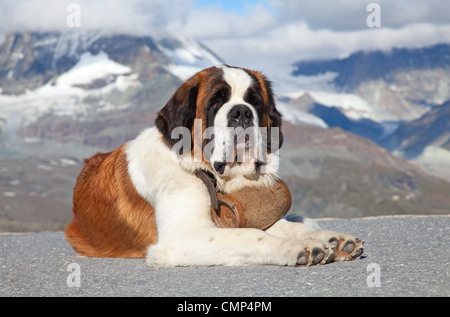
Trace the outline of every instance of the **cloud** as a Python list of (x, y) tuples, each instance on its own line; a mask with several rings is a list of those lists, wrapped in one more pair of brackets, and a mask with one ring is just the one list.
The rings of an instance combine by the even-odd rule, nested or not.
[(239, 13), (224, 9), (219, 5), (201, 5), (194, 0), (130, 0), (126, 1), (120, 0), (2, 0), (0, 4), (2, 15), (0, 22), (0, 34), (21, 31), (67, 31), (67, 5), (72, 2), (79, 4), (81, 11), (81, 29), (97, 29), (141, 35), (161, 36), (167, 34), (191, 37), (200, 40), (227, 62), (231, 64), (257, 68), (277, 68), (279, 64), (285, 65), (301, 59), (309, 59), (343, 57), (357, 50), (389, 49), (395, 46), (412, 47), (430, 45), (441, 42), (450, 42), (450, 1), (438, 0), (421, 1), (417, 0), (377, 0), (381, 8), (381, 28), (370, 29), (365, 22), (369, 14), (366, 10), (367, 4), (373, 1), (335, 0), (307, 1), (287, 0), (266, 0), (262, 3), (248, 2)]
[[(382, 50), (387, 51), (395, 47), (421, 47), (444, 42), (450, 43), (450, 19), (446, 13), (450, 11), (450, 2), (435, 0), (426, 1), (404, 0), (388, 1), (382, 0), (378, 2), (381, 8), (381, 28), (368, 28), (366, 20), (370, 12), (366, 11), (367, 5), (373, 1), (335, 0), (309, 1), (278, 0), (266, 0), (274, 10), (267, 26), (262, 24), (259, 32), (256, 28), (258, 24), (248, 23), (247, 27), (253, 31), (248, 35), (237, 32), (235, 37), (232, 34), (214, 37), (209, 34), (203, 41), (230, 64), (239, 65), (260, 69), (267, 69), (269, 73), (276, 73), (280, 68), (300, 60), (311, 59), (341, 58), (360, 50)], [(200, 39), (203, 34), (196, 34)]]
[(413, 24), (397, 29), (385, 28), (369, 29), (350, 31), (333, 31), (328, 29), (312, 30), (304, 21), (280, 26), (260, 35), (243, 38), (227, 38), (205, 41), (207, 45), (220, 54), (223, 58), (231, 63), (237, 63), (242, 62), (247, 65), (262, 66), (271, 63), (275, 65), (282, 63), (292, 63), (299, 60), (309, 59), (341, 58), (347, 56), (353, 52), (361, 50), (381, 50), (388, 51), (394, 47), (421, 47), (443, 42), (450, 42), (450, 24), (436, 26), (428, 24)]
[(186, 17), (193, 0), (171, 0), (169, 6), (167, 1), (161, 0), (146, 1), (142, 0), (110, 0), (106, 1), (92, 0), (77, 0), (73, 1), (65, 0), (2, 0), (0, 7), (2, 18), (0, 22), (0, 33), (20, 32), (25, 31), (69, 31), (66, 21), (68, 15), (67, 6), (71, 3), (76, 3), (80, 6), (81, 28), (86, 29), (99, 29), (125, 33), (144, 34), (167, 33), (179, 31), (186, 24)]
[(410, 24), (424, 23), (439, 24), (445, 24), (450, 23), (448, 12), (450, 12), (450, 2), (443, 0), (398, 0), (394, 1), (390, 0), (362, 0), (357, 1), (351, 0), (331, 0), (309, 1), (277, 0), (266, 0), (270, 5), (277, 10), (285, 22), (289, 22), (301, 20), (305, 22), (313, 29), (321, 29), (325, 28), (342, 31), (343, 30), (354, 30), (366, 28), (366, 18), (369, 13), (366, 11), (368, 4), (374, 2), (380, 5), (381, 11), (382, 26), (390, 28), (400, 28)]

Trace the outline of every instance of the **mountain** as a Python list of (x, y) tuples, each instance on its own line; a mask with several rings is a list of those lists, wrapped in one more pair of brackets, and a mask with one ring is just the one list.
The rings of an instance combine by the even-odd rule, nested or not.
[(288, 98), (287, 103), (321, 119), (330, 127), (338, 127), (373, 141), (396, 155), (413, 162), (437, 176), (450, 180), (450, 171), (448, 139), (450, 116), (448, 105), (450, 98), (450, 44), (439, 44), (430, 47), (413, 49), (394, 49), (389, 52), (357, 52), (346, 58), (320, 61), (302, 61), (295, 63), (292, 75), (304, 81), (310, 76), (314, 78), (321, 74), (334, 74), (330, 78), (335, 91), (306, 91), (299, 95)]
[(336, 74), (332, 82), (338, 91), (357, 95), (366, 101), (372, 107), (371, 118), (377, 121), (396, 121), (417, 119), (434, 106), (441, 104), (450, 98), (450, 44), (439, 44), (434, 46), (414, 49), (395, 48), (389, 52), (376, 51), (372, 52), (356, 52), (346, 58), (320, 61), (302, 61), (295, 63), (292, 75), (297, 76), (315, 76), (320, 74), (331, 73)]
[(381, 140), (381, 144), (390, 151), (395, 153), (409, 160), (412, 160), (424, 166), (434, 174), (440, 177), (444, 177), (450, 180), (450, 100), (445, 103), (435, 107), (421, 117), (415, 120), (404, 122), (391, 134)]
[[(4, 35), (0, 48), (0, 231), (25, 231), (60, 230), (71, 220), (72, 190), (85, 158), (99, 151), (106, 152), (135, 137), (144, 129), (153, 125), (157, 110), (163, 107), (180, 83), (200, 69), (224, 62), (215, 53), (200, 43), (186, 38), (137, 36), (90, 31), (63, 33), (20, 33)], [(432, 70), (424, 66), (406, 74), (411, 77), (414, 72), (436, 72), (442, 88), (424, 105), (420, 105), (421, 114), (414, 113), (414, 119), (390, 122), (383, 120), (397, 112), (395, 104), (383, 104), (390, 114), (359, 93), (362, 89), (379, 89), (366, 83), (374, 80), (390, 87), (383, 76), (361, 80), (356, 91), (342, 85), (341, 91), (311, 91), (289, 96), (277, 95), (277, 104), (284, 117), (285, 142), (280, 155), (280, 174), (292, 191), (294, 205), (293, 212), (313, 217), (355, 217), (373, 215), (415, 213), (450, 213), (449, 182), (426, 172), (402, 158), (393, 155), (378, 145), (384, 145), (395, 153), (409, 153), (421, 148), (417, 144), (427, 142), (422, 154), (414, 158), (432, 162), (439, 176), (448, 151), (448, 126), (442, 118), (448, 118), (448, 105), (433, 106), (439, 98), (447, 96), (445, 66), (434, 65)], [(435, 89), (435, 80), (429, 80), (430, 86), (415, 84), (419, 95), (428, 89)], [(400, 100), (407, 84), (391, 91)], [(358, 69), (343, 67), (332, 71), (350, 72)], [(336, 80), (337, 73), (326, 78)], [(436, 137), (427, 138), (431, 131)], [(394, 71), (402, 74), (402, 67)], [(415, 134), (423, 134), (418, 140)]]
[(339, 127), (346, 131), (351, 132), (355, 134), (371, 140), (376, 141), (384, 135), (384, 126), (377, 122), (367, 118), (353, 119), (350, 118), (345, 115), (342, 110), (335, 106), (328, 106), (321, 104), (314, 99), (309, 93), (306, 93), (299, 98), (291, 100), (290, 104), (293, 108), (298, 109), (321, 119), (327, 127)]
[[(165, 38), (158, 40), (148, 37), (139, 37), (124, 35), (106, 35), (99, 32), (88, 31), (80, 33), (44, 33), (14, 34), (6, 36), (0, 50), (0, 86), (3, 92), (0, 96), (2, 131), (18, 130), (19, 134), (25, 137), (76, 143), (108, 149), (114, 148), (130, 138), (153, 121), (154, 113), (164, 105), (181, 81), (178, 75), (180, 68), (201, 69), (203, 65), (218, 64), (219, 60), (195, 42), (174, 38)], [(176, 57), (177, 64), (173, 61)]]
[(450, 101), (447, 102), (439, 106), (435, 107), (418, 119), (402, 123), (395, 131), (395, 132), (388, 136), (383, 142), (389, 151), (399, 151), (403, 157), (411, 159), (415, 158), (421, 155), (427, 147), (432, 146), (439, 147), (450, 151)]
[(396, 214), (448, 214), (450, 210), (450, 183), (442, 179), (432, 176), (416, 166), (392, 154), (368, 140), (338, 128), (325, 129), (306, 125), (300, 126), (285, 122), (283, 128), (285, 142), (280, 154), (280, 174), (293, 194), (293, 205), (292, 212), (311, 217), (357, 217)]

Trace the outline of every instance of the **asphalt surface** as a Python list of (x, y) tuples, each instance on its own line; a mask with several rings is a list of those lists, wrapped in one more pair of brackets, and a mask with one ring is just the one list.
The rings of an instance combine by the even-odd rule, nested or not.
[(274, 266), (226, 267), (179, 267), (163, 269), (156, 269), (146, 266), (143, 260), (85, 258), (76, 255), (65, 240), (62, 232), (50, 233), (0, 234), (0, 296), (193, 296), (224, 297), (327, 296), (450, 296), (449, 262), (450, 232), (450, 216), (399, 216), (339, 220), (331, 219), (318, 221), (322, 228), (352, 233), (365, 240), (365, 249), (361, 258), (351, 262), (342, 262), (313, 267), (278, 267)]

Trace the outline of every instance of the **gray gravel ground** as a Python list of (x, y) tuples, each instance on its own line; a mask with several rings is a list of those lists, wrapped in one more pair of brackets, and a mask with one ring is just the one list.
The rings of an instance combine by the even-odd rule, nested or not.
[[(449, 264), (450, 216), (400, 216), (353, 219), (349, 220), (323, 219), (318, 222), (323, 228), (355, 234), (366, 241), (363, 257), (352, 262), (331, 263), (323, 266), (294, 268), (269, 266), (253, 267), (183, 267), (156, 269), (146, 266), (143, 260), (85, 258), (76, 255), (65, 240), (62, 232), (50, 233), (0, 234), (0, 296), (213, 296), (243, 296), (261, 296), (265, 297), (284, 296), (450, 296)], [(72, 278), (79, 272), (80, 286), (76, 287), (77, 280)], [(72, 271), (71, 262), (80, 270)], [(372, 284), (380, 280), (379, 288)]]

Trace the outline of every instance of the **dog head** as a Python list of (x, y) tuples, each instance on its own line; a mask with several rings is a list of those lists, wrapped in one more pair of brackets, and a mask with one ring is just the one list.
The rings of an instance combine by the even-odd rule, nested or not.
[[(177, 152), (182, 148), (184, 153), (178, 153), (198, 158), (199, 150), (201, 154), (201, 165), (215, 174), (218, 178), (232, 178), (236, 176), (244, 176), (248, 178), (254, 178), (263, 173), (270, 167), (269, 172), (273, 172), (274, 160), (270, 157), (281, 147), (283, 139), (281, 131), (281, 116), (275, 106), (273, 94), (270, 82), (259, 72), (241, 68), (223, 65), (218, 67), (211, 67), (196, 74), (180, 86), (165, 106), (158, 114), (156, 125), (169, 145), (176, 148)], [(189, 131), (189, 137), (184, 136), (182, 131)]]

